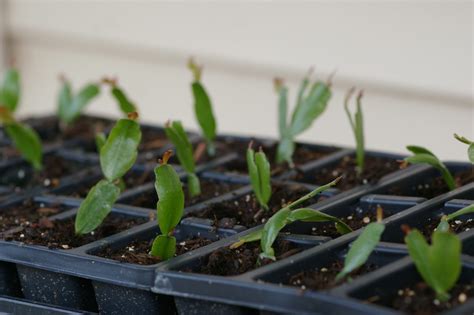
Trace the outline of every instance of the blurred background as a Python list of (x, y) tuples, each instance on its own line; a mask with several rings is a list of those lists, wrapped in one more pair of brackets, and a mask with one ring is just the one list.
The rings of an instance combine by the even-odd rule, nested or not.
[[(170, 2), (148, 1), (104, 1), (0, 0), (0, 72), (13, 62), (21, 70), (23, 89), (20, 110), (22, 116), (55, 112), (59, 84), (58, 75), (62, 73), (71, 80), (75, 89), (90, 81), (96, 81), (105, 75), (116, 77), (139, 107), (142, 121), (162, 123), (169, 119), (181, 119), (187, 128), (196, 129), (190, 88), (191, 74), (185, 65), (189, 55), (204, 65), (203, 81), (212, 98), (220, 132), (277, 137), (277, 100), (272, 81), (275, 76), (283, 77), (290, 88), (290, 99), (293, 106), (298, 84), (311, 65), (315, 68), (314, 77), (324, 79), (335, 69), (334, 94), (327, 110), (298, 140), (348, 146), (354, 145), (353, 136), (343, 109), (343, 95), (352, 86), (365, 89), (364, 106), (367, 148), (404, 153), (406, 144), (424, 145), (445, 159), (466, 161), (466, 146), (452, 139), (455, 132), (474, 139), (473, 66), (473, 1), (400, 1), (396, 2), (376, 1), (244, 1), (190, 1)], [(121, 116), (108, 93), (103, 94), (87, 108), (87, 113), (117, 117)]]

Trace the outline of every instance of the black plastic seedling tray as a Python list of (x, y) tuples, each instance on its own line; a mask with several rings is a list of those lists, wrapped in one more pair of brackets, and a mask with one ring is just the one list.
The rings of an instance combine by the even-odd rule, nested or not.
[[(3, 230), (0, 242), (0, 295), (0, 311), (42, 314), (62, 314), (58, 307), (72, 307), (71, 314), (90, 312), (105, 314), (224, 314), (285, 313), (290, 314), (398, 314), (394, 309), (365, 302), (377, 294), (383, 300), (396, 290), (397, 285), (419, 280), (402, 241), (401, 224), (419, 227), (427, 220), (438, 220), (441, 214), (449, 213), (474, 202), (474, 182), (450, 192), (442, 191), (423, 196), (418, 193), (440, 174), (431, 167), (416, 165), (402, 170), (394, 169), (375, 181), (357, 184), (352, 187), (329, 189), (307, 206), (340, 217), (371, 217), (378, 206), (383, 207), (386, 227), (383, 240), (368, 260), (377, 267), (345, 284), (325, 290), (304, 289), (289, 282), (296, 273), (323, 267), (344, 257), (351, 243), (360, 233), (361, 229), (340, 237), (319, 232), (322, 223), (294, 223), (283, 230), (279, 238), (296, 250), (293, 255), (234, 276), (220, 276), (200, 273), (200, 267), (210, 254), (226, 248), (241, 236), (251, 232), (256, 227), (237, 224), (220, 226), (214, 218), (198, 218), (199, 213), (211, 207), (218, 213), (225, 203), (238, 202), (253, 195), (246, 172), (245, 149), (251, 140), (271, 155), (275, 148), (276, 140), (226, 135), (217, 139), (218, 158), (198, 162), (197, 172), (202, 182), (212, 182), (214, 186), (227, 188), (186, 205), (185, 217), (174, 232), (179, 242), (199, 235), (212, 243), (166, 261), (145, 265), (122, 262), (99, 256), (106, 249), (122, 249), (137, 241), (150, 242), (159, 232), (156, 220), (156, 198), (153, 169), (159, 156), (172, 146), (163, 136), (163, 127), (146, 125), (144, 129), (153, 143), (141, 147), (136, 165), (125, 177), (131, 183), (121, 195), (112, 212), (112, 216), (140, 219), (140, 224), (74, 248), (53, 249), (46, 246), (27, 244), (10, 236), (21, 229)], [(62, 211), (49, 217), (54, 223), (73, 218), (88, 188), (101, 178), (98, 155), (91, 139), (60, 139), (59, 144), (47, 152), (77, 166), (77, 171), (60, 177), (56, 185), (41, 185), (17, 189), (4, 180), (6, 185), (0, 185), (0, 212), (7, 213), (9, 209), (25, 202), (62, 207)], [(355, 155), (354, 149), (304, 143), (296, 145), (300, 152), (318, 152), (313, 159), (298, 161), (296, 169), (273, 168), (273, 185), (280, 185), (289, 191), (296, 187), (311, 190), (324, 183), (317, 179), (343, 160)], [(460, 282), (473, 282), (474, 230), (459, 233), (463, 243), (463, 272)], [(1, 174), (31, 171), (25, 162), (17, 159), (0, 162)], [(473, 299), (452, 310), (450, 314), (471, 314), (474, 310)], [(367, 156), (395, 162), (404, 156), (372, 151)], [(453, 172), (472, 169), (472, 165), (465, 163), (446, 163)], [(197, 135), (190, 133), (191, 142), (196, 145), (202, 141)], [(185, 186), (186, 174), (175, 165)], [(47, 130), (40, 135), (51, 138), (51, 132)], [(33, 124), (41, 130), (41, 118)], [(10, 143), (0, 141), (0, 147)], [(160, 140), (153, 142), (153, 134)]]

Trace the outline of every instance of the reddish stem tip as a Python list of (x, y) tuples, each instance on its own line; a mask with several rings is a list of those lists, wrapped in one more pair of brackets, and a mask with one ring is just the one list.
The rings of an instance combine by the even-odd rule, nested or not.
[(137, 120), (139, 116), (137, 112), (129, 112), (128, 114), (127, 112), (127, 117), (132, 120)]
[(168, 161), (173, 154), (173, 151), (171, 150), (167, 150), (163, 155), (162, 159), (159, 159), (159, 163), (163, 165), (167, 164), (168, 162)]
[(249, 142), (248, 149), (252, 149), (253, 147), (254, 141), (252, 140)]
[(402, 224), (401, 227), (401, 229), (406, 236), (409, 232), (410, 234), (411, 229), (408, 225), (404, 224)]
[(383, 219), (383, 208), (379, 205), (378, 204), (376, 211), (376, 218), (378, 223), (380, 223)]

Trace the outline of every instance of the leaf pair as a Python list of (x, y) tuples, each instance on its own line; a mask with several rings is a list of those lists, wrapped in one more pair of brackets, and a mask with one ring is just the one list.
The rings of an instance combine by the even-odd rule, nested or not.
[(433, 153), (424, 147), (416, 146), (411, 145), (406, 148), (415, 155), (405, 158), (405, 161), (412, 164), (427, 164), (435, 168), (440, 171), (442, 177), (451, 191), (456, 188), (455, 180), (449, 170), (442, 161), (437, 158)]
[(448, 231), (436, 230), (432, 235), (432, 242), (431, 247), (426, 241), (424, 237), (418, 230), (415, 229), (408, 232), (405, 238), (409, 253), (419, 273), (423, 279), (437, 294), (437, 298), (441, 301), (445, 301), (450, 298), (448, 291), (456, 284), (461, 272), (461, 242), (457, 236)]
[(41, 141), (36, 131), (30, 127), (17, 121), (14, 117), (14, 113), (18, 106), (21, 88), (20, 87), (20, 77), (18, 71), (9, 68), (5, 74), (2, 84), (0, 87), (0, 122), (4, 127), (6, 133), (25, 160), (31, 164), (35, 170), (40, 170), (42, 167), (42, 148)]
[(215, 149), (214, 142), (216, 135), (216, 123), (210, 98), (204, 87), (200, 81), (202, 72), (202, 67), (198, 65), (191, 58), (188, 63), (188, 68), (192, 71), (194, 79), (191, 86), (194, 99), (194, 108), (196, 117), (200, 126), (207, 145), (207, 151), (210, 156), (215, 156)]
[(122, 177), (133, 165), (137, 156), (137, 149), (141, 139), (141, 133), (139, 124), (133, 119), (121, 119), (116, 124), (111, 131), (105, 143), (100, 143), (101, 147), (100, 152), (100, 161), (102, 172), (105, 178), (98, 182), (89, 192), (87, 196), (80, 206), (75, 221), (75, 228), (76, 234), (86, 234), (98, 227), (110, 212), (122, 189), (123, 184)]
[(467, 151), (470, 162), (474, 164), (474, 142), (470, 140), (469, 140), (465, 137), (454, 134), (454, 137), (459, 141), (468, 145), (468, 149)]
[(174, 256), (176, 249), (176, 239), (172, 234), (175, 228), (179, 223), (184, 211), (184, 195), (180, 179), (173, 167), (166, 163), (173, 152), (169, 151), (164, 155), (160, 165), (155, 168), (155, 188), (158, 196), (157, 209), (157, 218), (161, 233), (154, 241), (152, 247), (151, 254), (158, 257), (164, 261)]
[(281, 163), (285, 161), (292, 165), (292, 156), (295, 148), (294, 139), (297, 135), (309, 128), (314, 121), (324, 112), (331, 97), (330, 85), (321, 81), (310, 83), (309, 78), (305, 77), (302, 81), (300, 87), (295, 108), (289, 123), (287, 116), (288, 109), (287, 100), (288, 90), (281, 80), (275, 80), (276, 89), (279, 95), (279, 124), (280, 142), (277, 151), (277, 163)]
[(250, 143), (246, 156), (249, 175), (254, 192), (257, 199), (260, 205), (266, 210), (268, 210), (268, 203), (271, 197), (272, 190), (271, 186), (270, 175), (270, 164), (267, 159), (265, 154), (260, 147), (260, 151), (256, 153), (252, 148), (252, 143)]
[(363, 171), (364, 167), (365, 153), (364, 135), (363, 116), (361, 105), (362, 91), (360, 91), (356, 99), (356, 110), (353, 118), (349, 108), (349, 101), (351, 96), (355, 90), (353, 88), (347, 93), (344, 104), (344, 108), (350, 123), (356, 142), (356, 151), (357, 173), (360, 175)]
[(188, 188), (190, 196), (193, 197), (199, 195), (201, 191), (199, 179), (195, 173), (195, 164), (193, 156), (193, 148), (183, 127), (181, 121), (173, 121), (172, 123), (168, 122), (165, 127), (165, 131), (167, 136), (172, 142), (175, 145), (178, 159), (181, 165), (187, 174), (188, 182)]
[(275, 254), (272, 246), (280, 231), (287, 225), (296, 221), (311, 222), (334, 222), (339, 233), (344, 234), (348, 233), (352, 231), (350, 227), (346, 225), (343, 221), (335, 217), (310, 208), (302, 208), (294, 210), (293, 209), (312, 198), (318, 194), (336, 185), (340, 178), (339, 178), (323, 186), (321, 186), (276, 212), (267, 222), (264, 227), (244, 236), (231, 246), (231, 248), (236, 248), (246, 243), (260, 240), (260, 244), (262, 252), (260, 255), (261, 258), (266, 258), (275, 260)]

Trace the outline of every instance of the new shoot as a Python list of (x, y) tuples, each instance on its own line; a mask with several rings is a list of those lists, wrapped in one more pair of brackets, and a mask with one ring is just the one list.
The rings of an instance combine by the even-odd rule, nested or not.
[(349, 109), (349, 102), (352, 95), (355, 91), (355, 88), (351, 88), (347, 94), (345, 100), (344, 104), (344, 108), (348, 118), (355, 138), (356, 146), (356, 153), (357, 173), (360, 177), (364, 169), (365, 151), (364, 136), (363, 115), (361, 105), (361, 100), (363, 95), (363, 91), (359, 91), (356, 98), (356, 109), (354, 115), (352, 115)]
[(116, 101), (119, 106), (119, 108), (122, 112), (122, 113), (126, 115), (129, 113), (138, 111), (136, 106), (135, 103), (130, 100), (123, 89), (123, 88), (119, 87), (117, 83), (117, 79), (113, 78), (103, 78), (102, 81), (105, 85), (109, 85), (111, 87), (111, 91), (110, 91), (112, 96)]
[(271, 197), (272, 189), (271, 187), (270, 164), (267, 159), (266, 156), (261, 147), (260, 146), (259, 152), (255, 152), (252, 147), (254, 142), (251, 142), (248, 147), (246, 156), (248, 168), (249, 175), (254, 193), (259, 203), (263, 209), (268, 210), (268, 203)]
[(430, 151), (424, 147), (416, 146), (410, 145), (412, 146), (407, 146), (408, 150), (413, 153), (413, 156), (410, 156), (404, 159), (404, 163), (417, 164), (427, 164), (437, 169), (441, 174), (443, 179), (447, 185), (450, 190), (456, 189), (456, 184), (454, 179), (448, 168), (444, 164), (441, 160), (440, 160)]
[(431, 245), (429, 245), (422, 234), (416, 229), (411, 230), (408, 226), (404, 225), (401, 227), (405, 233), (405, 242), (408, 248), (408, 251), (415, 265), (418, 272), (426, 283), (435, 291), (437, 299), (442, 302), (448, 300), (450, 296), (448, 291), (456, 284), (461, 272), (461, 242), (459, 238), (448, 230), (444, 230), (438, 229), (433, 232), (432, 237)]
[(100, 164), (104, 179), (100, 180), (89, 192), (84, 200), (79, 207), (75, 222), (75, 230), (76, 234), (86, 234), (91, 232), (98, 227), (111, 211), (113, 205), (119, 196), (124, 187), (122, 176), (134, 165), (138, 153), (137, 149), (141, 139), (141, 135), (140, 126), (137, 121), (138, 117), (137, 113), (129, 113), (128, 118), (119, 120), (115, 125), (104, 143), (98, 139), (98, 146), (100, 149)]
[(449, 228), (449, 222), (461, 216), (472, 214), (474, 213), (474, 204), (472, 204), (452, 213), (448, 215), (444, 215), (441, 219), (437, 229), (446, 230), (450, 229)]
[(187, 173), (187, 177), (188, 189), (190, 197), (193, 197), (201, 194), (200, 182), (198, 177), (195, 173), (195, 163), (193, 155), (193, 148), (183, 127), (181, 121), (176, 121), (170, 122), (168, 121), (165, 126), (165, 131), (167, 136), (175, 146), (177, 154), (178, 159), (180, 164)]
[(281, 79), (275, 79), (274, 84), (279, 97), (279, 128), (280, 140), (277, 151), (276, 163), (288, 162), (290, 166), (293, 166), (292, 158), (295, 148), (294, 140), (296, 136), (308, 129), (317, 118), (324, 112), (331, 97), (331, 84), (330, 79), (326, 82), (318, 81), (311, 83), (309, 77), (311, 70), (308, 75), (302, 80), (297, 97), (296, 106), (294, 110), (290, 121), (288, 121), (288, 89)]
[(210, 98), (201, 82), (202, 66), (196, 64), (192, 58), (188, 62), (188, 67), (191, 71), (193, 75), (193, 81), (191, 85), (194, 101), (194, 108), (196, 117), (201, 129), (206, 142), (207, 151), (209, 156), (215, 156), (215, 147), (214, 142), (216, 135), (216, 122)]
[(14, 114), (18, 106), (21, 88), (20, 87), (20, 76), (17, 70), (13, 69), (9, 69), (5, 74), (2, 84), (0, 87), (0, 123), (4, 128), (7, 135), (15, 147), (21, 154), (26, 161), (31, 164), (33, 168), (37, 171), (42, 168), (42, 147), (40, 139), (36, 131), (27, 125), (20, 122), (15, 119)]
[(151, 255), (158, 257), (162, 260), (167, 260), (173, 257), (176, 251), (176, 240), (173, 234), (175, 228), (179, 223), (182, 217), (184, 210), (184, 195), (180, 179), (173, 167), (167, 164), (167, 163), (173, 151), (166, 151), (155, 170), (155, 188), (158, 196), (157, 211), (157, 219), (161, 234), (156, 237), (152, 245)]
[(336, 185), (341, 178), (340, 177), (325, 185), (321, 186), (295, 201), (288, 204), (273, 215), (266, 223), (263, 228), (260, 228), (242, 237), (235, 243), (231, 245), (231, 248), (237, 248), (246, 243), (256, 241), (260, 241), (261, 251), (260, 258), (276, 259), (273, 247), (272, 248), (274, 242), (277, 238), (280, 231), (289, 224), (297, 221), (308, 222), (334, 222), (337, 231), (342, 235), (353, 231), (348, 225), (338, 218), (310, 208), (296, 208), (301, 204), (311, 199), (318, 194)]
[(474, 142), (470, 140), (469, 140), (465, 137), (454, 134), (455, 139), (456, 139), (461, 142), (468, 145), (468, 147), (467, 151), (470, 162), (474, 164)]

